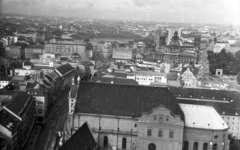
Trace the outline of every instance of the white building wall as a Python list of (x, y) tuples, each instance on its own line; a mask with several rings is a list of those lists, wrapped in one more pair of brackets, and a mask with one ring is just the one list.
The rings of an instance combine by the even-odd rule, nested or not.
[[(74, 117), (73, 127), (76, 131), (83, 123), (88, 122), (89, 126), (90, 126), (93, 133), (95, 139), (101, 148), (102, 147), (103, 147), (104, 140), (104, 136), (108, 136), (108, 148), (117, 147), (118, 149), (122, 149), (122, 139), (125, 138), (127, 139), (126, 149), (130, 149), (134, 147), (135, 147), (136, 143), (137, 135), (137, 126), (135, 126), (136, 122), (131, 118), (125, 117), (120, 117), (104, 116), (89, 114), (75, 114)], [(101, 126), (100, 133), (99, 135), (99, 129)]]
[(227, 124), (228, 124), (229, 128), (228, 132), (233, 134), (232, 135), (239, 139), (240, 139), (240, 116), (238, 115), (234, 116), (226, 115), (221, 115), (221, 116), (225, 122)]

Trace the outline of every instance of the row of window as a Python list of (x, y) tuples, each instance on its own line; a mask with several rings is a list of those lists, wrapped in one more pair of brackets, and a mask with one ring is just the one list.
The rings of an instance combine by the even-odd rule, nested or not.
[[(192, 59), (184, 60), (180, 59), (177, 61), (174, 62), (184, 63), (188, 63), (192, 61), (194, 61), (194, 59), (190, 60)], [(154, 58), (148, 57), (149, 60), (159, 60), (158, 58)], [(166, 59), (163, 60), (166, 61)], [(161, 60), (163, 59), (159, 59)], [(173, 59), (173, 61), (174, 61), (174, 60)]]
[[(104, 136), (103, 142), (103, 146), (104, 148), (108, 148), (109, 144), (108, 141), (108, 137), (106, 136)], [(126, 149), (127, 147), (127, 139), (126, 138), (122, 138), (122, 149)]]
[[(189, 142), (187, 141), (185, 141), (183, 146), (183, 150), (189, 150)], [(200, 150), (198, 142), (194, 142), (193, 146), (193, 150)], [(203, 149), (201, 150), (208, 150), (209, 148), (209, 147), (208, 143), (203, 143)], [(216, 142), (214, 145), (213, 143), (212, 150), (217, 150), (218, 149), (218, 145)]]
[[(235, 117), (232, 118), (226, 117), (227, 119), (231, 119), (235, 120), (235, 118)], [(240, 116), (238, 119), (239, 120), (240, 120)], [(223, 117), (222, 117), (223, 119), (225, 118)], [(237, 117), (236, 119), (237, 121)]]
[[(169, 138), (174, 138), (174, 132), (173, 131), (169, 131), (169, 136), (168, 134)], [(152, 131), (153, 130), (149, 129), (147, 131), (147, 136), (152, 136)], [(164, 131), (160, 130), (158, 132), (158, 137), (163, 137), (163, 132)]]

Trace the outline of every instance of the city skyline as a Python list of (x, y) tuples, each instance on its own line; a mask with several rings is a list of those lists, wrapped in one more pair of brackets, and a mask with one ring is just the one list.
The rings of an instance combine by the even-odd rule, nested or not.
[(44, 0), (40, 1), (36, 0), (1, 0), (1, 13), (31, 15), (54, 16), (82, 18), (105, 19), (123, 20), (125, 21), (129, 20), (138, 21), (153, 21), (169, 23), (191, 23), (214, 24), (227, 24), (240, 25), (240, 16), (239, 18), (240, 10), (240, 1), (236, 0), (232, 0), (231, 2), (222, 0), (203, 0), (199, 1), (183, 0), (169, 0), (171, 1), (163, 0), (160, 1), (156, 0), (101, 0), (96, 1), (90, 0), (48, 0)]

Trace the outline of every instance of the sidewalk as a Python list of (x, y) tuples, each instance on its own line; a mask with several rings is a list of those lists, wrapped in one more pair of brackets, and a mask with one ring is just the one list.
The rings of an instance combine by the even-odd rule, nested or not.
[(34, 125), (28, 140), (26, 144), (23, 149), (24, 150), (33, 150), (40, 134), (42, 127), (37, 125)]

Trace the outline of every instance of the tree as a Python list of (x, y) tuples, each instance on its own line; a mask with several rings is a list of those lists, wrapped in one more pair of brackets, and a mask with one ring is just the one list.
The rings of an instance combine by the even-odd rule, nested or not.
[(235, 55), (239, 60), (240, 58), (240, 50), (238, 50), (235, 54)]
[(230, 145), (229, 150), (240, 150), (240, 146), (239, 139), (238, 141), (234, 135), (233, 137), (231, 133), (230, 135), (229, 133), (228, 138), (230, 141)]
[(240, 83), (240, 71), (237, 75), (237, 81), (239, 85)]

